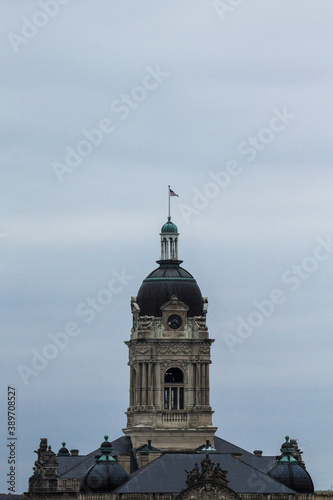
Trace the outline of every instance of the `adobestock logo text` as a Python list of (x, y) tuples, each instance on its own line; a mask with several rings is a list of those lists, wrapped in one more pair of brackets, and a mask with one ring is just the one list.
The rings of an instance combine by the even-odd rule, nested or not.
[(321, 237), (317, 238), (317, 243), (311, 255), (306, 256), (300, 264), (296, 264), (281, 274), (281, 281), (283, 285), (288, 287), (286, 291), (282, 288), (274, 288), (266, 298), (252, 302), (254, 307), (250, 313), (245, 316), (238, 316), (236, 319), (237, 325), (234, 333), (227, 332), (223, 333), (223, 338), (230, 352), (234, 351), (236, 345), (241, 344), (254, 333), (255, 329), (261, 327), (268, 318), (272, 317), (278, 307), (286, 301), (288, 296), (287, 291), (294, 292), (300, 288), (302, 284), (309, 279), (311, 275), (317, 271), (321, 264), (327, 261), (333, 254), (333, 241), (330, 234), (326, 239)]
[[(63, 329), (55, 333), (48, 333), (48, 341), (40, 350), (32, 349), (30, 365), (18, 364), (17, 369), (24, 384), (28, 386), (31, 377), (36, 377), (48, 366), (50, 361), (56, 358), (60, 352), (64, 350), (70, 343), (71, 339), (79, 336), (82, 332), (82, 327), (75, 316), (75, 320), (67, 322)], [(127, 274), (124, 268), (119, 272), (113, 269), (112, 277), (108, 282), (106, 286), (98, 291), (95, 296), (86, 298), (85, 302), (78, 304), (76, 308), (76, 316), (84, 318), (85, 323), (90, 323), (95, 319), (97, 314), (102, 312), (105, 308), (109, 306), (113, 300), (114, 295), (120, 294), (134, 277)]]
[[(209, 206), (211, 200), (220, 195), (221, 191), (227, 188), (234, 178), (238, 176), (244, 171), (240, 161), (232, 160), (227, 162), (223, 170), (215, 171), (211, 171), (207, 174), (210, 178), (202, 188), (191, 188), (194, 194), (191, 206), (184, 203), (178, 204), (178, 208), (182, 215), (187, 224), (193, 215), (198, 215), (204, 209)], [(282, 133), (294, 118), (297, 116), (288, 112), (286, 106), (283, 106), (282, 111), (275, 108), (272, 110), (273, 114), (266, 127), (261, 128), (255, 135), (251, 135), (245, 140), (240, 143), (237, 149), (238, 155), (245, 156), (248, 163), (252, 163), (256, 158), (259, 153), (263, 152), (268, 145), (272, 143), (277, 134)]]
[[(83, 159), (91, 155), (93, 151), (103, 143), (105, 137), (113, 133), (116, 128), (114, 118), (104, 117), (98, 123), (96, 127), (89, 130), (85, 129), (80, 134), (84, 137), (74, 146), (69, 145), (65, 147), (66, 152), (65, 157), (63, 162), (53, 161), (52, 166), (53, 170), (59, 182), (63, 182), (65, 174), (70, 174), (82, 163)], [(169, 74), (169, 73), (162, 71), (158, 63), (154, 68), (150, 66), (145, 67), (146, 73), (142, 79), (141, 84), (133, 87), (129, 93), (122, 93), (118, 98), (113, 100), (111, 104), (111, 111), (121, 121), (125, 120), (142, 103), (147, 99), (148, 95), (160, 85)]]
[(59, 14), (60, 6), (68, 4), (71, 0), (40, 0), (39, 3), (41, 10), (37, 10), (29, 20), (26, 16), (21, 18), (22, 22), (21, 33), (19, 34), (10, 31), (7, 35), (9, 41), (15, 53), (18, 53), (20, 45), (26, 44), (38, 34), (40, 30), (48, 24), (51, 18), (54, 18)]

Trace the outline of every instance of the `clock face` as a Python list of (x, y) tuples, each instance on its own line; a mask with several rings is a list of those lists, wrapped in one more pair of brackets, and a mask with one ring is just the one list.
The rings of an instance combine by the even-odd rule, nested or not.
[(173, 315), (170, 315), (167, 321), (169, 327), (173, 329), (179, 329), (182, 324), (182, 320), (180, 316), (176, 314), (171, 314)]

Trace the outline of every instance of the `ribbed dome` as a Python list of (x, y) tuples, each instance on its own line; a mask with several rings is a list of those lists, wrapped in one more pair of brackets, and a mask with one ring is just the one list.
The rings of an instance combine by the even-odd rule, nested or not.
[(81, 484), (80, 491), (83, 492), (109, 492), (117, 488), (126, 482), (129, 476), (122, 467), (115, 462), (108, 462), (98, 463), (94, 464), (87, 472)]
[(289, 436), (286, 436), (286, 441), (282, 444), (281, 449), (282, 455), (273, 467), (268, 473), (268, 475), (279, 481), (299, 493), (310, 493), (314, 492), (314, 487), (310, 476), (303, 465), (302, 465), (291, 455), (295, 450), (293, 446), (289, 441)]
[(178, 233), (178, 229), (176, 225), (169, 219), (168, 222), (167, 222), (163, 225), (161, 229), (161, 233)]
[(94, 492), (109, 492), (121, 486), (129, 477), (125, 470), (118, 464), (115, 458), (111, 456), (112, 448), (112, 444), (108, 442), (108, 436), (105, 436), (105, 440), (101, 445), (100, 449), (101, 455), (96, 456), (95, 460), (95, 464), (90, 467), (81, 481), (80, 491), (85, 493)]
[(268, 474), (273, 478), (278, 480), (287, 486), (299, 493), (311, 493), (315, 490), (310, 476), (306, 470), (294, 459), (292, 460), (280, 461), (270, 470)]
[(70, 456), (70, 454), (68, 450), (65, 446), (66, 446), (66, 442), (62, 442), (62, 447), (59, 451), (58, 454), (58, 456)]
[(179, 261), (161, 261), (160, 266), (147, 276), (140, 288), (137, 297), (137, 302), (140, 308), (140, 316), (146, 315), (158, 317), (162, 316), (161, 306), (170, 300), (173, 295), (176, 295), (180, 301), (184, 302), (189, 307), (188, 316), (190, 317), (203, 315), (203, 301), (200, 289), (196, 281), (191, 274), (179, 266)]

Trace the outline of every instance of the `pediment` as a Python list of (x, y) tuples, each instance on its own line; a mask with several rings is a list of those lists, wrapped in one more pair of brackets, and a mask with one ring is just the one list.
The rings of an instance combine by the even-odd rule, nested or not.
[(184, 302), (180, 301), (176, 295), (172, 295), (169, 301), (163, 304), (160, 308), (162, 312), (177, 311), (181, 311), (186, 312), (190, 309), (189, 308)]

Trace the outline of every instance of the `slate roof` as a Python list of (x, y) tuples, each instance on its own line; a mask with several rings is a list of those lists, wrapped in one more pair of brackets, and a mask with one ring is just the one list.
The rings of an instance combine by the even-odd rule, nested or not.
[(81, 479), (84, 475), (87, 470), (95, 463), (95, 455), (99, 452), (96, 450), (85, 456), (57, 456), (58, 468), (58, 476), (63, 479), (67, 478), (76, 479)]
[(275, 465), (276, 461), (276, 456), (265, 456), (259, 457), (233, 444), (218, 437), (215, 437), (214, 440), (216, 449), (218, 449), (222, 454), (229, 453), (227, 454), (237, 453), (242, 455), (241, 459), (249, 465), (265, 473), (266, 473)]
[[(61, 478), (81, 479), (87, 471), (95, 462), (95, 455), (100, 454), (99, 448), (84, 456), (57, 456), (58, 468), (58, 476)], [(113, 449), (112, 456), (129, 453), (130, 457), (131, 471), (136, 471), (137, 466), (132, 449), (131, 439), (127, 436), (121, 436), (121, 437), (113, 441), (112, 442)]]
[[(185, 469), (189, 471), (194, 467), (195, 463), (199, 464), (206, 455), (195, 453), (165, 453), (160, 457), (133, 473), (127, 482), (116, 490), (117, 493), (175, 493), (179, 492), (186, 487), (186, 480), (187, 476)], [(232, 455), (226, 454), (215, 454), (210, 454), (210, 458), (213, 463), (220, 463), (222, 469), (228, 471), (227, 475), (228, 485), (231, 489), (238, 493), (286, 493), (295, 494), (295, 491), (287, 487), (278, 481), (271, 478), (266, 474)]]
[[(178, 452), (163, 453), (160, 457), (138, 470), (132, 447), (131, 440), (127, 435), (112, 441), (113, 450), (112, 455), (119, 455), (123, 453), (129, 453), (131, 457), (131, 474), (129, 480), (115, 491), (119, 493), (177, 493), (186, 487), (186, 470), (190, 471), (196, 463), (200, 464), (205, 455), (201, 453), (184, 453)], [(220, 464), (222, 469), (228, 471), (227, 478), (231, 489), (238, 493), (285, 493), (296, 494), (293, 490), (266, 474), (272, 468), (276, 460), (275, 456), (265, 456), (259, 457), (221, 438), (215, 437), (215, 448), (220, 452), (209, 455), (212, 462)], [(58, 477), (65, 478), (81, 479), (87, 471), (95, 462), (95, 455), (99, 453), (99, 448), (85, 456), (58, 456)], [(238, 459), (234, 454), (242, 455)]]

